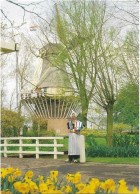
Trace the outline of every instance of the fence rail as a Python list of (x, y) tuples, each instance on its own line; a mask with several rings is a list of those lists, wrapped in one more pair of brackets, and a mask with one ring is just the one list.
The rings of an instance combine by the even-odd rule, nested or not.
[[(17, 153), (19, 154), (19, 158), (23, 158), (23, 154), (35, 154), (37, 159), (38, 157), (39, 159), (39, 155), (42, 154), (50, 154), (54, 155), (54, 159), (57, 159), (57, 155), (63, 155), (64, 153), (57, 150), (58, 147), (64, 147), (64, 145), (62, 144), (58, 144), (57, 140), (64, 139), (64, 137), (13, 137), (7, 138), (9, 137), (3, 137), (5, 138), (0, 138), (1, 141), (4, 140), (4, 143), (1, 143), (0, 146), (5, 148), (3, 149), (5, 150), (0, 150), (0, 153), (4, 153), (4, 157), (7, 157), (7, 154), (10, 153)], [(52, 144), (39, 144), (39, 140), (54, 140), (54, 143)], [(53, 147), (54, 149), (54, 151), (41, 151), (40, 152), (39, 147)], [(34, 151), (23, 151), (22, 147), (29, 147), (27, 146), (31, 147), (35, 147), (36, 150)], [(23, 140), (36, 140), (36, 143), (28, 144), (23, 143)], [(16, 147), (14, 146), (19, 147), (19, 150), (17, 151), (11, 150), (7, 150), (7, 147)], [(19, 140), (19, 143), (14, 144), (8, 143), (8, 140)]]

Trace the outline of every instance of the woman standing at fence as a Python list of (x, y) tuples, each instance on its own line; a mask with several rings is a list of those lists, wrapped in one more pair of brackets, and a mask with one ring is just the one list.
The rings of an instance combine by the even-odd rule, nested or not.
[(72, 118), (67, 124), (67, 126), (69, 130), (68, 148), (68, 160), (65, 161), (69, 162), (73, 162), (71, 161), (77, 162), (77, 159), (81, 158), (80, 157), (80, 132), (84, 129), (83, 126), (82, 122), (78, 120), (77, 119), (75, 114), (73, 112), (72, 114)]

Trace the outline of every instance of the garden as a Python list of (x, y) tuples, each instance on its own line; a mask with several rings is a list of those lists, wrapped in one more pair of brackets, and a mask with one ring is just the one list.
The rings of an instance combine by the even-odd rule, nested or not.
[[(85, 0), (73, 1), (50, 1), (40, 1), (38, 0), (29, 2), (10, 0), (3, 0), (1, 24), (1, 35), (3, 43), (1, 50), (2, 55), (1, 60), (2, 79), (1, 96), (1, 137), (6, 139), (0, 141), (6, 145), (1, 147), (3, 160), (13, 157), (20, 157), (20, 158), (31, 157), (31, 161), (35, 156), (34, 152), (28, 155), (25, 151), (36, 151), (36, 158), (53, 158), (64, 161), (68, 156), (68, 139), (67, 128), (64, 134), (62, 127), (58, 127), (58, 122), (70, 119), (72, 112), (78, 113), (77, 119), (81, 121), (85, 127), (81, 134), (85, 136), (85, 142), (86, 162), (92, 164), (98, 163), (121, 164), (133, 164), (137, 168), (139, 161), (139, 46), (138, 30), (139, 22), (139, 11), (138, 1), (131, 1), (127, 2), (119, 1), (98, 1), (94, 0), (90, 1)], [(59, 171), (49, 171), (45, 178), (41, 175), (35, 178), (34, 172), (28, 169), (23, 173), (20, 168), (14, 169), (12, 166), (5, 168), (1, 168), (1, 194), (64, 193), (94, 193), (98, 194), (117, 193), (139, 193), (136, 187), (129, 189), (125, 180), (121, 180), (117, 182), (112, 179), (100, 180), (97, 178), (91, 178), (85, 183), (80, 180), (82, 176), (78, 171), (73, 174), (66, 174), (63, 179), (59, 179)], [(58, 151), (64, 152), (64, 155), (48, 155), (39, 155), (39, 151)], [(47, 139), (33, 140), (29, 137), (54, 137), (60, 136), (63, 134), (64, 139), (56, 140)], [(54, 148), (52, 147), (41, 147), (37, 144), (55, 144)], [(64, 144), (64, 147), (57, 147), (55, 143)], [(50, 120), (53, 120), (55, 125), (49, 126)], [(24, 140), (19, 137), (28, 137)], [(70, 165), (83, 165), (73, 163)], [(90, 129), (88, 121), (92, 125)], [(21, 140), (13, 140), (16, 137)], [(14, 153), (6, 153), (11, 150)], [(64, 127), (68, 128), (65, 122)], [(12, 146), (7, 146), (8, 142)], [(18, 149), (21, 154), (17, 153)], [(20, 146), (11, 144), (19, 144)], [(11, 45), (14, 46), (11, 50)], [(36, 144), (32, 146), (29, 144)]]

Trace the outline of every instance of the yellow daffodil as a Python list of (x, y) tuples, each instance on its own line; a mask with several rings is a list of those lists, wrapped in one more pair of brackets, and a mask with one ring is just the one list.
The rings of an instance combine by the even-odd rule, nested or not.
[(81, 183), (77, 184), (76, 185), (76, 189), (77, 187), (79, 191), (80, 190), (84, 188), (85, 184)]
[(56, 177), (51, 177), (50, 181), (51, 179), (51, 182), (55, 182), (56, 183), (58, 181)]
[(17, 169), (14, 173), (14, 176), (18, 176), (17, 177), (21, 176), (22, 172), (18, 170)]
[(63, 192), (68, 193), (72, 192), (72, 188), (68, 185), (66, 186), (64, 186), (61, 188)]
[(14, 183), (14, 188), (18, 191), (21, 185), (21, 182), (19, 181)]
[(96, 185), (97, 188), (99, 185), (99, 179), (95, 178), (92, 178), (89, 183), (92, 184)]
[(38, 187), (37, 187), (36, 183), (35, 183), (32, 181), (29, 182), (29, 187), (32, 194), (34, 191), (38, 191)]
[(39, 175), (37, 179), (37, 180), (41, 181), (45, 178), (44, 177)]
[[(54, 194), (59, 194), (60, 192), (60, 194), (64, 193), (60, 190), (56, 190), (58, 189), (54, 190), (51, 189), (47, 191), (47, 193)], [(44, 194), (45, 194), (45, 193), (44, 192)]]
[(129, 193), (128, 188), (126, 185), (126, 183), (124, 179), (123, 179), (119, 181), (118, 188), (118, 193)]
[(27, 177), (24, 178), (25, 182), (30, 183), (31, 181), (32, 180)]
[(32, 178), (33, 176), (33, 172), (30, 170), (26, 172), (25, 177)]
[(100, 182), (99, 188), (101, 188), (101, 190), (105, 190), (106, 186), (105, 188), (105, 183), (104, 182)]
[(83, 193), (81, 194), (85, 193), (89, 193), (90, 194), (90, 193), (94, 194), (95, 192), (94, 187), (91, 185), (86, 185), (84, 188), (77, 192), (78, 193), (80, 194)]
[(105, 181), (105, 192), (106, 190), (109, 194), (112, 190), (112, 193), (116, 192), (115, 191), (115, 184), (114, 180), (110, 179), (109, 179)]
[(74, 176), (73, 183), (75, 184), (81, 181), (81, 175), (78, 171)]
[(58, 171), (50, 171), (51, 177), (57, 177), (58, 175)]
[(1, 178), (5, 179), (5, 178), (8, 174), (8, 172), (6, 168), (2, 173), (1, 176)]
[(135, 186), (132, 192), (132, 193), (136, 194), (139, 193), (139, 192)]
[(22, 193), (23, 194), (28, 193), (30, 189), (29, 188), (29, 184), (25, 183), (21, 183), (21, 184), (18, 191)]
[(121, 179), (119, 182), (120, 185), (126, 185), (126, 183), (124, 179)]
[(1, 168), (1, 173), (6, 169), (2, 168)]
[(47, 184), (43, 183), (42, 182), (39, 186), (39, 192), (44, 193), (46, 192), (47, 194), (48, 190)]
[(15, 179), (14, 176), (13, 177), (12, 175), (8, 177), (8, 181), (10, 182), (14, 182)]
[(14, 172), (15, 171), (13, 167), (10, 167), (6, 170), (8, 170), (8, 174), (10, 174)]
[(55, 189), (55, 186), (52, 184), (54, 183), (48, 185), (48, 189), (51, 190)]
[(66, 177), (67, 180), (69, 181), (73, 181), (74, 177), (74, 176), (75, 175), (71, 174), (68, 173)]
[(127, 194), (131, 192), (126, 188), (128, 187), (125, 186), (121, 186), (119, 187), (117, 192), (119, 193), (117, 194), (123, 194), (126, 193), (124, 194), (128, 193)]
[(52, 183), (51, 178), (49, 177), (47, 177), (46, 182), (47, 185)]

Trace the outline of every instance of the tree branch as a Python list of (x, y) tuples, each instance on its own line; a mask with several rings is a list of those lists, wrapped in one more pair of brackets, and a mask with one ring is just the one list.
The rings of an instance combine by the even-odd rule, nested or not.
[[(49, 22), (46, 20), (38, 14), (32, 11), (26, 9), (23, 5), (12, 1), (12, 0), (6, 0), (8, 2), (18, 6), (19, 7), (24, 10), (24, 13), (26, 12), (36, 15), (39, 18), (46, 22), (46, 23), (50, 25)], [(24, 16), (23, 19), (24, 19)], [(24, 14), (25, 15), (25, 14)], [(24, 21), (24, 20), (23, 21)]]

